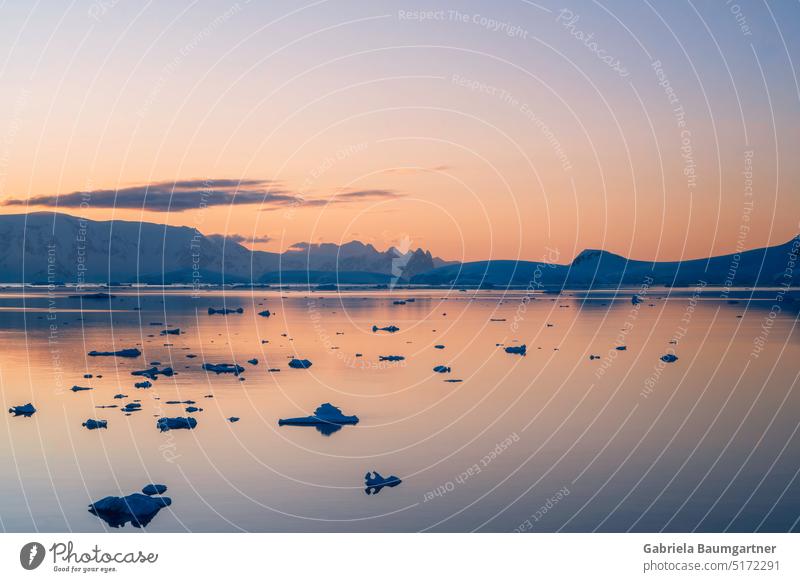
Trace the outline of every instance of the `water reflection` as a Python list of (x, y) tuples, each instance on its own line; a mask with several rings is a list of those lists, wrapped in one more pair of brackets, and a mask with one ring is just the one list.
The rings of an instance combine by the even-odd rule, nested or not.
[[(785, 300), (774, 310), (776, 291), (732, 290), (724, 299), (718, 290), (651, 290), (642, 304), (631, 304), (632, 291), (547, 295), (501, 292), (402, 291), (402, 305), (390, 291), (323, 293), (289, 290), (208, 291), (195, 298), (187, 290), (114, 290), (114, 297), (82, 302), (61, 292), (0, 290), (0, 381), (9, 412), (0, 418), (0, 465), (7, 470), (0, 482), (0, 519), (8, 531), (101, 531), (107, 524), (84, 510), (88, 501), (121, 491), (136, 491), (143, 481), (169, 481), (175, 507), (136, 522), (155, 531), (472, 531), (513, 531), (565, 487), (571, 493), (533, 522), (533, 531), (753, 531), (797, 531), (800, 505), (792, 488), (800, 447), (795, 431), (800, 394), (795, 385), (800, 346), (795, 304)], [(155, 431), (156, 420), (176, 414), (169, 402), (202, 402), (202, 419), (193, 430)], [(81, 424), (115, 402), (120, 407), (103, 432), (85, 430)], [(246, 369), (239, 377), (201, 369), (204, 362), (226, 362)], [(374, 467), (388, 467), (405, 482), (387, 493), (383, 475), (364, 472)], [(342, 417), (359, 418), (347, 427), (321, 412), (319, 403), (333, 403)], [(233, 316), (207, 315), (208, 306), (244, 311)], [(36, 413), (14, 418), (13, 405), (35, 405)], [(399, 331), (372, 333), (374, 324), (395, 324)], [(292, 369), (287, 363), (302, 356), (314, 366)], [(505, 347), (526, 345), (526, 357), (506, 353)], [(444, 363), (456, 373), (453, 378), (432, 371)], [(141, 357), (120, 357), (120, 350), (140, 350)], [(667, 352), (680, 358), (671, 364), (659, 360)], [(404, 360), (380, 361), (386, 354), (402, 354)], [(73, 384), (93, 389), (72, 394)], [(159, 336), (166, 327), (183, 333)]]

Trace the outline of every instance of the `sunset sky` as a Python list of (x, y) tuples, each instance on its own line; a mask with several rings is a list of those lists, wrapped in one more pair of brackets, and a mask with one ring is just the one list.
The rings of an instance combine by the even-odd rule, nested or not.
[(800, 20), (795, 2), (563, 2), (512, 0), (504, 2), (275, 1), (67, 2), (3, 2), (0, 23), (0, 213), (52, 210), (99, 219), (141, 220), (196, 227), (205, 233), (241, 237), (252, 249), (281, 250), (300, 241), (341, 243), (355, 238), (385, 248), (405, 240), (450, 260), (513, 259), (568, 261), (583, 248), (602, 248), (638, 259), (692, 258), (785, 242), (800, 231), (800, 90), (792, 67), (800, 64)]

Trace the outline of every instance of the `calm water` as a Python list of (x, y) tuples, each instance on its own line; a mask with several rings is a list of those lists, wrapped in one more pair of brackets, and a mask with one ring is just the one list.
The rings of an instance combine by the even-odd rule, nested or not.
[[(0, 295), (0, 378), (4, 408), (33, 401), (38, 411), (32, 418), (4, 416), (0, 425), (0, 527), (6, 531), (100, 531), (108, 527), (85, 509), (91, 500), (135, 492), (148, 482), (165, 483), (174, 504), (156, 515), (146, 531), (593, 531), (797, 531), (800, 512), (800, 460), (797, 309), (781, 301), (782, 312), (769, 315), (777, 291), (760, 292), (754, 301), (732, 303), (710, 290), (694, 300), (691, 291), (654, 291), (636, 308), (627, 293), (541, 295), (524, 305), (522, 293), (436, 291), (312, 293), (295, 291), (208, 291), (198, 299), (183, 291), (115, 291), (116, 299), (80, 301), (61, 292), (5, 290)], [(326, 437), (313, 428), (278, 426), (278, 418), (305, 416), (326, 401), (362, 421)], [(157, 416), (186, 416), (183, 405), (165, 404), (166, 400), (196, 400), (198, 428), (158, 433)], [(158, 379), (149, 390), (134, 389), (132, 372), (156, 360), (179, 374)], [(402, 478), (403, 484), (370, 497), (364, 493), (364, 473), (373, 470)], [(245, 379), (203, 372), (202, 362), (241, 364)], [(133, 347), (144, 351), (138, 359), (87, 357), (88, 351)], [(96, 409), (140, 399), (143, 411), (126, 417), (119, 409)], [(243, 315), (208, 316), (207, 307), (244, 307)], [(108, 430), (88, 431), (80, 425), (88, 418), (108, 419)], [(508, 355), (498, 345), (528, 344), (528, 356)], [(295, 356), (313, 361), (309, 370), (289, 369), (288, 359)], [(398, 333), (371, 332), (372, 324), (400, 326)], [(181, 336), (158, 336), (165, 324), (185, 331)], [(403, 363), (378, 362), (380, 355), (405, 355)], [(673, 351), (680, 359), (663, 365), (659, 357)], [(439, 363), (453, 368), (449, 375), (431, 372)], [(73, 384), (94, 388), (90, 391), (71, 393)], [(255, 315), (265, 308), (275, 312), (269, 319)], [(393, 300), (412, 297), (414, 302), (395, 306)]]

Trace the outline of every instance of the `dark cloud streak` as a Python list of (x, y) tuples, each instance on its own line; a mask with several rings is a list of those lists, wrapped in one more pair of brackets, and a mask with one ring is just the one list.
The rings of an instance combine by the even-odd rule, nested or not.
[(247, 205), (263, 204), (276, 206), (303, 203), (302, 199), (269, 180), (251, 180), (214, 179), (212, 180), (189, 180), (173, 182), (162, 182), (111, 190), (107, 189), (82, 192), (74, 192), (58, 195), (39, 195), (26, 199), (14, 198), (3, 201), (2, 206), (22, 206), (26, 205), (71, 208), (110, 208), (143, 210), (154, 212), (181, 212), (206, 206)]
[(13, 198), (4, 200), (1, 206), (41, 206), (53, 208), (110, 209), (110, 208), (140, 210), (152, 212), (181, 212), (204, 207), (240, 205), (261, 205), (263, 210), (274, 210), (284, 207), (318, 207), (330, 204), (343, 204), (360, 200), (383, 200), (397, 198), (402, 195), (391, 190), (373, 189), (346, 191), (327, 198), (316, 198), (306, 199), (286, 189), (279, 183), (271, 180), (255, 179), (236, 180), (232, 179), (213, 179), (205, 180), (194, 179), (172, 182), (158, 182), (144, 185), (127, 187), (115, 190), (107, 189), (51, 195), (39, 195), (28, 198)]

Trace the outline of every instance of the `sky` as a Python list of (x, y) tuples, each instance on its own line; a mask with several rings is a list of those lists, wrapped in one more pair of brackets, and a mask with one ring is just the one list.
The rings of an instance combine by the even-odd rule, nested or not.
[(797, 2), (699, 1), (530, 2), (526, 0), (437, 2), (339, 1), (49, 1), (0, 0), (0, 213), (54, 210), (95, 219), (120, 219), (192, 226), (207, 234), (225, 234), (255, 249), (281, 251), (298, 242), (366, 241), (382, 249), (394, 245), (426, 248), (448, 260), (521, 259), (566, 262), (585, 248), (601, 248), (636, 259), (667, 260), (701, 257), (786, 242), (800, 231), (800, 92), (795, 66), (800, 63), (800, 6)]

